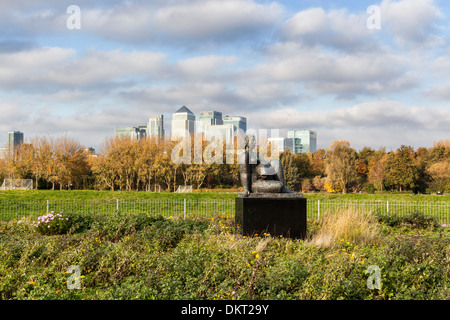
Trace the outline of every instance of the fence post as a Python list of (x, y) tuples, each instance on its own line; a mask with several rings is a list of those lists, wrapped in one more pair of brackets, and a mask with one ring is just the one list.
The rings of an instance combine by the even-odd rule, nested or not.
[(46, 203), (46, 209), (48, 215), (49, 212), (49, 200), (47, 200)]
[(119, 213), (119, 199), (116, 199), (116, 212)]
[(184, 218), (186, 218), (186, 197), (184, 200)]
[(320, 219), (320, 200), (318, 200), (318, 219)]
[(389, 201), (387, 201), (387, 213), (389, 213)]

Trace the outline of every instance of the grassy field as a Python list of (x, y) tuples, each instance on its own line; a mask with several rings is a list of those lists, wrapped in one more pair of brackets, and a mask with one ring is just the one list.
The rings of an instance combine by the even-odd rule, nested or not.
[[(0, 201), (34, 200), (38, 201), (53, 200), (96, 200), (119, 199), (147, 199), (152, 198), (169, 199), (234, 199), (238, 193), (228, 192), (205, 192), (183, 193), (172, 193), (166, 192), (156, 193), (152, 192), (118, 191), (70, 190), (72, 191), (31, 190), (29, 191), (0, 191)], [(368, 194), (349, 194), (307, 193), (303, 196), (312, 200), (375, 200), (418, 201), (428, 201), (432, 202), (439, 201), (450, 201), (450, 195), (416, 195), (409, 193), (390, 193)]]
[[(234, 215), (234, 199), (239, 194), (228, 192), (214, 192), (172, 193), (164, 192), (160, 193), (107, 191), (63, 191), (34, 190), (30, 191), (0, 191), (0, 220), (8, 221), (25, 217), (35, 218), (48, 212), (83, 213), (92, 215), (103, 214), (111, 214), (118, 211), (132, 213), (160, 214), (166, 217), (209, 217), (219, 213), (223, 214)], [(352, 203), (370, 210), (393, 214), (406, 214), (416, 210), (438, 218), (442, 224), (450, 224), (450, 196), (401, 194), (340, 194), (312, 193), (303, 195), (308, 199), (308, 218), (314, 219), (327, 210), (333, 210), (341, 206), (347, 206)], [(159, 201), (148, 201), (154, 199)], [(390, 207), (388, 211), (388, 200)]]
[[(43, 234), (45, 227), (40, 232), (28, 221), (11, 221), (0, 226), (0, 300), (70, 300), (74, 299), (135, 300), (140, 299), (163, 300), (270, 300), (274, 299), (317, 300), (389, 300), (446, 300), (450, 299), (450, 229), (436, 226), (431, 220), (419, 215), (401, 220), (384, 220), (366, 213), (352, 210), (332, 217), (324, 217), (308, 226), (308, 238), (303, 240), (276, 238), (266, 234), (248, 238), (235, 233), (232, 219), (220, 215), (207, 219), (169, 219), (123, 214), (105, 217), (68, 216), (73, 223), (59, 234)], [(377, 284), (369, 266), (376, 266), (380, 272)], [(75, 273), (68, 273), (69, 266), (76, 266), (80, 272), (74, 280)], [(71, 285), (78, 281), (76, 289)]]

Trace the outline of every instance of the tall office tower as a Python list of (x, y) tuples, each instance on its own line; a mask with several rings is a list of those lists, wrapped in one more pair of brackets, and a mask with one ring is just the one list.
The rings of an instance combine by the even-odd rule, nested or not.
[(147, 126), (147, 137), (152, 138), (154, 137), (159, 138), (164, 138), (165, 134), (164, 127), (164, 116), (162, 115), (151, 115)]
[(245, 117), (237, 116), (225, 116), (223, 119), (223, 124), (232, 124), (235, 131), (239, 129), (246, 133), (247, 129), (247, 120)]
[(140, 141), (146, 135), (146, 131), (143, 126), (139, 127), (125, 127), (115, 128), (115, 136), (120, 138), (121, 137), (127, 137)]
[(294, 154), (304, 153), (303, 154), (310, 152), (313, 153), (317, 151), (317, 133), (313, 131), (307, 130), (294, 130), (292, 131), (288, 131), (288, 138), (293, 139), (293, 144)]
[(177, 111), (172, 115), (172, 130), (171, 134), (172, 138), (184, 138), (187, 133), (193, 136), (195, 129), (195, 116), (185, 105)]
[(14, 157), (15, 153), (17, 149), (23, 142), (24, 135), (22, 132), (18, 131), (11, 131), (13, 132), (8, 132), (7, 152), (7, 153), (10, 157)]
[(222, 125), (223, 123), (222, 117), (222, 113), (217, 111), (203, 111), (202, 113), (201, 111), (199, 118), (196, 122), (197, 128), (197, 134), (205, 134), (209, 126)]

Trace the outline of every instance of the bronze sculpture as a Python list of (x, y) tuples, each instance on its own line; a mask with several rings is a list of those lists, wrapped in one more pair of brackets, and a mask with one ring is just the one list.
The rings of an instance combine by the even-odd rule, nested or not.
[(282, 165), (279, 159), (274, 159), (267, 161), (258, 154), (252, 151), (256, 145), (255, 138), (253, 135), (245, 136), (245, 145), (243, 161), (240, 162), (239, 167), (240, 178), (243, 188), (243, 192), (239, 195), (242, 197), (247, 197), (254, 193), (259, 194), (266, 194), (270, 195), (277, 194), (297, 194), (299, 193), (289, 190), (285, 185), (284, 175)]

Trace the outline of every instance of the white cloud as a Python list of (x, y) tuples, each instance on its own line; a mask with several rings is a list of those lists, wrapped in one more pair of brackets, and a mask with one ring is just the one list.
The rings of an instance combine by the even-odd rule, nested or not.
[(161, 53), (138, 51), (124, 52), (117, 50), (104, 52), (95, 50), (88, 50), (84, 56), (78, 57), (75, 50), (59, 48), (36, 48), (31, 50), (0, 54), (0, 59), (4, 62), (0, 66), (0, 84), (15, 90), (29, 90), (30, 88), (42, 90), (57, 90), (75, 86), (86, 87), (108, 84), (135, 76), (151, 77), (153, 72), (161, 72), (165, 64), (166, 55)]
[(444, 16), (440, 9), (435, 5), (433, 0), (404, 0), (398, 1), (384, 0), (380, 3), (382, 26), (391, 32), (396, 40), (401, 44), (412, 44), (418, 46), (423, 46), (429, 44), (442, 43), (442, 41), (436, 33), (436, 23), (441, 20)]
[(239, 60), (237, 56), (226, 56), (211, 55), (207, 56), (200, 56), (192, 57), (185, 59), (177, 61), (173, 67), (174, 71), (182, 76), (187, 77), (191, 77), (191, 79), (210, 79), (226, 71), (226, 67), (235, 64)]
[(297, 42), (289, 41), (274, 44), (267, 50), (265, 60), (248, 71), (245, 77), (256, 82), (262, 79), (267, 82), (291, 82), (302, 84), (313, 92), (321, 94), (346, 95), (372, 95), (381, 93), (398, 92), (408, 89), (416, 85), (418, 80), (415, 74), (408, 71), (411, 66), (412, 61), (409, 57), (402, 54), (392, 53), (387, 50), (382, 50), (374, 52), (367, 51), (356, 53), (342, 53), (334, 51), (329, 51), (317, 46), (313, 47), (307, 46)]
[(271, 27), (281, 18), (282, 9), (278, 4), (274, 3), (267, 5), (259, 4), (249, 0), (239, 0), (211, 1), (192, 1), (188, 3), (176, 4), (168, 6), (159, 10), (156, 16), (156, 26), (162, 31), (177, 37), (202, 38), (215, 37), (221, 38), (223, 37), (228, 38), (232, 33), (233, 37), (251, 31), (257, 31), (262, 28)]
[(374, 41), (373, 33), (366, 28), (366, 22), (367, 16), (364, 14), (355, 14), (349, 13), (346, 9), (334, 10), (327, 12), (322, 8), (318, 7), (300, 11), (286, 21), (281, 28), (279, 33), (282, 39), (300, 41), (305, 44), (310, 45), (327, 46), (346, 51), (372, 50), (377, 49), (378, 41)]

